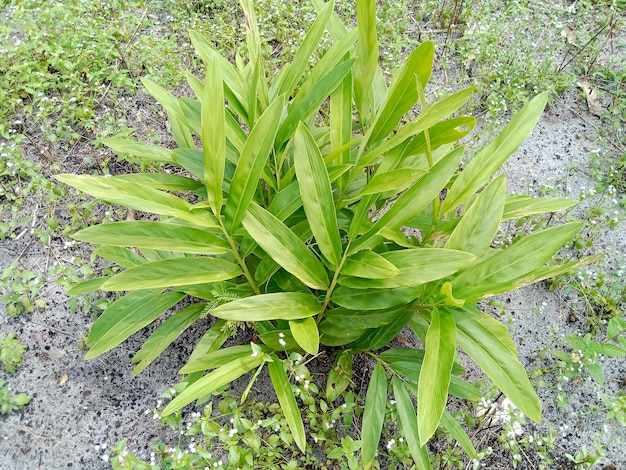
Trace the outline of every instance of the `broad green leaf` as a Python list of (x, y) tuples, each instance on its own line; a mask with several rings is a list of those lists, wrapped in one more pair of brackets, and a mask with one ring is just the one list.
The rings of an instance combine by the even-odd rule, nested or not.
[(420, 81), (421, 85), (425, 87), (431, 72), (434, 53), (434, 44), (430, 41), (425, 41), (413, 51), (394, 75), (386, 101), (377, 114), (376, 118), (370, 129), (367, 143), (371, 145), (387, 137), (405, 114), (414, 106), (418, 99), (416, 79)]
[(272, 362), (268, 362), (268, 369), (271, 380), (279, 401), (281, 408), (293, 437), (299, 449), (304, 453), (306, 448), (306, 436), (302, 419), (293, 391), (283, 367), (283, 363), (277, 356), (273, 355)]
[(119, 181), (125, 181), (146, 186), (157, 189), (168, 191), (196, 191), (203, 188), (203, 183), (188, 177), (164, 173), (137, 173), (135, 174), (121, 175), (114, 177)]
[(448, 154), (435, 164), (428, 173), (423, 176), (398, 198), (390, 209), (377, 220), (372, 227), (363, 235), (357, 238), (350, 247), (350, 253), (355, 253), (366, 247), (371, 240), (381, 229), (386, 228), (393, 230), (401, 228), (405, 222), (413, 218), (438, 196), (457, 169), (463, 154), (463, 148), (459, 147)]
[(318, 289), (327, 289), (329, 282), (327, 273), (320, 261), (290, 229), (281, 221), (264, 209), (252, 202), (243, 220), (244, 227), (259, 246), (284, 269), (295, 276), (311, 288)]
[(349, 350), (343, 350), (338, 354), (334, 364), (331, 369), (328, 376), (326, 391), (326, 398), (331, 403), (337, 399), (346, 389), (350, 385), (353, 372), (353, 364), (354, 354)]
[(294, 339), (303, 350), (312, 355), (317, 355), (319, 351), (319, 332), (315, 319), (309, 317), (302, 319), (289, 321), (289, 326)]
[(224, 177), (225, 157), (225, 114), (223, 84), (220, 67), (218, 62), (213, 55), (207, 65), (207, 71), (201, 103), (201, 111), (202, 129), (201, 133), (204, 161), (204, 179), (208, 195), (208, 200), (215, 215), (219, 218), (223, 200), (222, 185)]
[(390, 289), (416, 286), (451, 275), (474, 262), (475, 256), (470, 253), (462, 251), (433, 248), (414, 248), (383, 253), (382, 256), (400, 271), (396, 276), (380, 279), (367, 279), (355, 277), (339, 277), (340, 285), (356, 288), (385, 288)]
[(468, 457), (472, 459), (476, 458), (476, 451), (469, 437), (463, 428), (459, 424), (452, 414), (448, 410), (444, 409), (440, 425), (442, 427), (459, 442), (468, 456)]
[(232, 233), (239, 225), (258, 187), (260, 175), (272, 150), (284, 105), (284, 98), (281, 97), (272, 103), (268, 109), (261, 115), (251, 132), (243, 148), (231, 183), (227, 202), (225, 208), (225, 225), (228, 231)]
[(378, 363), (373, 370), (368, 387), (365, 402), (361, 434), (362, 438), (362, 462), (365, 469), (372, 468), (382, 431), (386, 406), (387, 396), (387, 382), (385, 372), (383, 366)]
[(131, 363), (138, 363), (131, 375), (137, 375), (142, 371), (155, 359), (175, 340), (190, 326), (197, 320), (206, 308), (206, 303), (197, 303), (183, 309), (178, 312), (169, 318), (152, 333), (134, 357)]
[(103, 276), (78, 282), (74, 284), (68, 289), (67, 294), (71, 296), (80, 295), (100, 289), (103, 283), (112, 276)]
[(350, 71), (354, 62), (354, 58), (341, 63), (321, 79), (290, 109), (286, 118), (280, 126), (276, 140), (277, 144), (281, 144), (287, 141), (293, 134), (301, 121), (304, 121), (318, 110), (321, 105), (336, 88)]
[(172, 150), (161, 147), (154, 146), (144, 143), (135, 141), (130, 139), (110, 138), (106, 138), (98, 141), (118, 153), (125, 153), (150, 161), (167, 162), (172, 163)]
[(418, 470), (427, 470), (431, 468), (427, 448), (425, 445), (419, 446), (420, 439), (417, 416), (409, 394), (405, 387), (404, 382), (396, 376), (393, 377), (393, 391), (401, 427), (411, 455)]
[(300, 346), (293, 337), (290, 330), (277, 330), (279, 329), (259, 334), (259, 339), (267, 346), (274, 351), (288, 351), (301, 350)]
[(384, 257), (372, 251), (362, 251), (348, 257), (342, 266), (341, 273), (345, 275), (370, 279), (377, 279), (394, 277), (400, 273), (399, 269)]
[[(189, 374), (194, 372), (203, 371), (220, 367), (237, 359), (252, 355), (253, 350), (250, 345), (242, 345), (234, 346), (218, 349), (213, 349), (211, 343), (204, 354), (191, 357), (188, 362), (183, 368), (179, 370), (179, 374)], [(211, 339), (219, 339), (220, 335), (212, 334)]]
[(72, 237), (77, 240), (104, 245), (146, 248), (157, 250), (168, 250), (185, 253), (206, 254), (216, 254), (230, 252), (230, 247), (224, 239), (208, 231), (181, 225), (160, 222), (138, 221), (128, 221), (96, 225), (75, 233)]
[(416, 181), (421, 176), (426, 172), (420, 169), (399, 169), (380, 174), (377, 173), (369, 182), (366, 186), (361, 189), (356, 195), (346, 195), (345, 202), (348, 203), (358, 200), (368, 195), (379, 194), (385, 192), (397, 193), (403, 191)]
[(231, 279), (241, 274), (241, 269), (235, 264), (225, 260), (206, 257), (182, 257), (151, 262), (130, 268), (115, 275), (102, 285), (102, 290), (119, 291), (163, 287), (190, 285)]
[(150, 323), (183, 298), (184, 294), (172, 291), (162, 294), (157, 289), (132, 292), (118, 299), (106, 309), (94, 323), (87, 338), (87, 344), (90, 348), (84, 359), (90, 359), (114, 348), (133, 334)]
[(422, 291), (421, 287), (396, 288), (392, 289), (356, 289), (342, 286), (338, 286), (334, 291), (332, 295), (332, 301), (339, 306), (344, 307), (350, 310), (380, 310), (410, 303), (421, 295)]
[(511, 339), (505, 326), (488, 315), (481, 312), (475, 307), (467, 307), (460, 309), (447, 309), (454, 319), (457, 329), (457, 344), (464, 351), (476, 362), (499, 389), (510, 399), (513, 404), (534, 421), (539, 422), (541, 418), (541, 413), (539, 400), (522, 365), (519, 361), (515, 345)]
[(281, 292), (277, 293), (263, 294), (236, 300), (219, 306), (212, 310), (211, 314), (216, 317), (228, 320), (243, 321), (257, 321), (282, 319), (287, 320), (297, 320), (313, 316), (321, 313), (321, 305), (317, 301), (315, 297), (310, 294), (295, 292)]
[(204, 396), (217, 390), (223, 386), (235, 380), (251, 370), (257, 367), (267, 360), (267, 356), (260, 354), (255, 356), (249, 355), (232, 361), (211, 372), (187, 387), (166, 406), (162, 413), (163, 416), (167, 416), (179, 410), (188, 404)]
[(451, 314), (446, 310), (435, 309), (432, 313), (431, 323), (426, 336), (425, 353), (418, 384), (418, 426), (420, 430), (420, 445), (424, 445), (434, 433), (438, 426), (447, 401), (448, 391), (456, 349), (456, 330), (454, 320)]
[(111, 261), (122, 267), (128, 268), (145, 263), (147, 260), (135, 252), (127, 248), (110, 246), (100, 246), (94, 250), (94, 254)]
[(480, 257), (488, 250), (496, 234), (501, 221), (506, 193), (505, 177), (502, 175), (490, 183), (465, 213), (451, 235), (446, 245), (447, 249), (463, 250)]
[(187, 201), (167, 193), (142, 185), (110, 177), (65, 174), (54, 176), (57, 180), (102, 200), (140, 211), (177, 217), (190, 223), (206, 227), (218, 227), (215, 219), (206, 215), (194, 214), (190, 212), (192, 206)]
[(315, 140), (306, 126), (300, 122), (295, 134), (294, 145), (294, 164), (303, 205), (311, 230), (320, 249), (325, 258), (335, 267), (341, 262), (341, 242), (337, 224), (337, 220), (331, 185), (327, 170)]
[(450, 189), (441, 208), (442, 213), (447, 213), (461, 204), (466, 203), (471, 196), (490, 179), (493, 174), (504, 162), (524, 141), (539, 120), (546, 104), (549, 94), (544, 92), (533, 99), (525, 105), (514, 116), (498, 137), (474, 156), (459, 175)]
[(469, 267), (451, 280), (456, 298), (463, 299), (467, 302), (475, 302), (487, 296), (512, 290), (515, 286), (516, 281), (530, 275), (536, 270), (540, 270), (547, 261), (568, 241), (580, 230), (583, 224), (574, 222), (550, 228), (530, 235), (516, 242), (512, 245)]
[(527, 196), (510, 196), (506, 198), (502, 219), (507, 220), (515, 218), (525, 217), (530, 215), (549, 212), (556, 212), (567, 209), (575, 205), (578, 201), (572, 199), (544, 197), (538, 198)]
[(375, 0), (356, 0), (356, 6), (358, 33), (358, 40), (356, 50), (357, 61), (354, 67), (354, 81), (355, 101), (363, 120), (368, 121), (368, 116), (366, 109), (368, 106), (367, 102), (378, 66), (378, 38), (376, 30), (376, 4)]
[(270, 90), (270, 95), (291, 95), (298, 82), (302, 79), (314, 51), (318, 48), (320, 40), (325, 30), (334, 6), (334, 1), (331, 0), (324, 6), (311, 26), (302, 42), (299, 46), (295, 55), (290, 63), (286, 66), (287, 72), (279, 77), (276, 84), (274, 93)]

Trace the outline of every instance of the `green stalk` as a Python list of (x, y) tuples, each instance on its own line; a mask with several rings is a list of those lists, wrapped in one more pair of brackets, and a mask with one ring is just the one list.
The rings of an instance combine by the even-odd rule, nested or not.
[(347, 244), (344, 254), (335, 272), (332, 280), (328, 290), (327, 291), (325, 299), (322, 305), (322, 314), (318, 315), (316, 321), (318, 325), (322, 320), (324, 316), (324, 313), (329, 304), (331, 299), (332, 293), (338, 282), (338, 278), (344, 263), (348, 256), (350, 243)]
[(226, 229), (221, 219), (222, 218), (218, 218), (221, 230), (229, 244), (231, 248), (231, 251), (235, 257), (238, 263), (242, 269), (244, 275), (257, 295), (262, 294), (258, 286), (249, 270), (245, 261), (241, 256), (239, 252), (238, 248), (236, 244)]

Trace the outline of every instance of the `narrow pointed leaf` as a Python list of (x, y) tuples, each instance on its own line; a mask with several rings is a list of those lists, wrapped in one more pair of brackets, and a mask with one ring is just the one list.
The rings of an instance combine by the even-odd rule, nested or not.
[(374, 288), (370, 289), (356, 289), (342, 286), (338, 286), (334, 291), (332, 297), (333, 302), (341, 306), (351, 310), (380, 310), (407, 304), (419, 297), (422, 292), (421, 287), (417, 287), (386, 289), (378, 289)]
[(374, 279), (390, 278), (399, 274), (400, 270), (391, 262), (382, 256), (372, 251), (361, 251), (347, 258), (342, 267), (341, 273), (345, 275), (363, 278)]
[(229, 336), (229, 332), (228, 328), (224, 328), (227, 322), (223, 320), (217, 320), (206, 332), (197, 343), (188, 359), (187, 365), (210, 352), (220, 348)]
[(94, 250), (94, 254), (113, 262), (124, 268), (128, 268), (145, 263), (147, 260), (136, 252), (124, 247), (106, 246), (101, 246)]
[[(213, 348), (211, 343), (205, 353), (190, 359), (186, 365), (179, 370), (179, 374), (188, 374), (196, 372), (203, 371), (220, 367), (233, 361), (251, 355), (253, 351), (250, 345), (241, 345), (222, 348)], [(216, 339), (220, 337), (218, 335)]]
[(535, 126), (541, 116), (548, 99), (548, 93), (544, 92), (527, 103), (521, 110), (516, 113), (508, 124), (495, 140), (485, 147), (473, 158), (459, 175), (450, 189), (441, 208), (443, 214), (466, 202), (472, 194), (482, 187), (511, 154), (517, 150)]
[(448, 240), (446, 248), (466, 251), (480, 257), (488, 250), (497, 232), (502, 216), (506, 192), (505, 179), (502, 175), (489, 184), (463, 216)]
[(372, 468), (382, 431), (386, 407), (387, 395), (387, 381), (384, 369), (381, 364), (377, 364), (374, 369), (368, 387), (365, 402), (361, 435), (362, 437), (362, 462), (365, 469)]
[(306, 436), (302, 419), (294, 394), (283, 367), (282, 361), (277, 356), (272, 356), (273, 362), (268, 362), (268, 369), (271, 380), (279, 401), (281, 408), (293, 437), (299, 449), (304, 453), (306, 448)]
[(190, 403), (204, 396), (217, 390), (223, 386), (235, 380), (251, 370), (259, 366), (266, 360), (266, 356), (261, 354), (256, 356), (249, 355), (245, 357), (234, 360), (204, 376), (189, 386), (168, 404), (161, 414), (167, 416), (179, 410)]
[(364, 110), (363, 107), (366, 96), (370, 91), (376, 72), (378, 65), (378, 58), (379, 54), (376, 27), (376, 4), (375, 0), (357, 0), (356, 5), (358, 32), (358, 40), (356, 53), (357, 61), (355, 64), (354, 83), (355, 87), (355, 99), (358, 109), (362, 114)]
[(290, 330), (295, 340), (301, 348), (308, 353), (313, 355), (317, 355), (319, 350), (319, 333), (316, 321), (312, 317), (302, 319), (289, 321)]
[(295, 292), (281, 292), (277, 293), (263, 294), (236, 300), (219, 306), (212, 310), (211, 314), (216, 317), (228, 320), (245, 321), (252, 321), (275, 320), (279, 319), (288, 320), (295, 320), (310, 317), (321, 313), (321, 305), (317, 302), (315, 297), (310, 294)]
[(200, 317), (206, 306), (204, 303), (198, 303), (182, 309), (167, 320), (155, 330), (134, 357), (132, 363), (138, 363), (131, 375), (137, 375), (142, 371), (155, 359), (175, 340), (190, 326)]
[(172, 150), (161, 147), (154, 146), (144, 143), (135, 141), (130, 139), (107, 138), (99, 141), (101, 143), (112, 149), (116, 152), (129, 154), (143, 159), (149, 161), (167, 162), (172, 163)]
[(431, 467), (427, 449), (425, 445), (420, 446), (420, 441), (417, 416), (409, 395), (401, 379), (394, 375), (393, 382), (393, 391), (401, 427), (411, 455), (418, 470), (429, 470)]
[(259, 185), (259, 179), (272, 149), (279, 124), (284, 105), (284, 98), (279, 98), (271, 104), (269, 108), (261, 115), (251, 132), (242, 150), (230, 187), (228, 199), (225, 209), (226, 226), (228, 231), (232, 233), (239, 225)]
[(311, 288), (318, 289), (326, 289), (329, 283), (328, 276), (325, 269), (319, 260), (304, 244), (293, 231), (277, 218), (256, 204), (252, 203), (243, 219), (243, 225), (258, 245), (283, 268), (295, 276)]
[(511, 339), (505, 326), (488, 315), (481, 312), (475, 307), (467, 307), (460, 309), (448, 309), (454, 319), (457, 329), (457, 340), (459, 347), (469, 355), (482, 369), (502, 392), (510, 399), (513, 404), (534, 421), (539, 422), (541, 418), (540, 402), (529, 380), (525, 369), (519, 361), (515, 345)]
[(94, 323), (87, 339), (87, 344), (90, 348), (85, 357), (86, 359), (90, 359), (114, 348), (133, 334), (150, 323), (183, 298), (184, 294), (176, 292), (168, 292), (160, 295), (158, 290), (142, 290), (125, 295), (110, 305)]
[(425, 353), (418, 384), (418, 426), (420, 430), (420, 445), (424, 445), (434, 433), (438, 426), (447, 401), (448, 391), (456, 349), (456, 329), (453, 316), (447, 311), (435, 309), (432, 314), (431, 323), (426, 336)]
[(204, 178), (210, 204), (214, 214), (219, 217), (223, 200), (222, 185), (224, 177), (225, 157), (225, 114), (222, 74), (218, 62), (213, 56), (207, 66), (207, 71), (201, 105), (201, 111), (202, 129), (201, 134), (204, 159)]
[(556, 212), (567, 209), (578, 203), (578, 201), (572, 199), (562, 198), (555, 198), (547, 197), (537, 198), (530, 196), (510, 196), (506, 198), (502, 219), (506, 220), (523, 217), (535, 214), (550, 212)]
[(476, 458), (477, 453), (472, 443), (470, 438), (465, 431), (450, 412), (445, 409), (441, 421), (440, 426), (444, 428), (450, 435), (452, 435), (463, 448), (469, 458), (473, 459)]
[(346, 197), (347, 201), (358, 200), (365, 196), (387, 192), (397, 193), (406, 189), (426, 172), (420, 169), (405, 169), (395, 170), (380, 174), (377, 173), (364, 188), (359, 191), (357, 195), (353, 196), (350, 195)]
[(102, 290), (118, 291), (199, 284), (231, 279), (241, 274), (241, 269), (235, 264), (225, 260), (206, 257), (182, 257), (151, 262), (130, 268), (112, 277), (102, 286)]
[(230, 247), (224, 239), (210, 232), (182, 225), (158, 222), (140, 221), (126, 221), (93, 226), (75, 233), (72, 237), (77, 240), (98, 244), (105, 245), (146, 248), (157, 250), (168, 250), (185, 253), (206, 254), (216, 254), (230, 252)]
[(547, 261), (568, 241), (580, 230), (583, 224), (574, 222), (554, 227), (529, 235), (510, 246), (475, 264), (466, 269), (451, 281), (454, 288), (454, 294), (456, 298), (463, 299), (467, 302), (473, 302), (495, 293), (501, 293), (515, 288), (515, 281), (530, 275), (536, 270), (540, 270)]
[(103, 283), (112, 276), (103, 276), (78, 282), (74, 284), (68, 289), (67, 294), (71, 296), (80, 295), (100, 289)]
[(341, 242), (337, 224), (337, 220), (331, 185), (327, 170), (320, 152), (315, 140), (306, 126), (301, 123), (296, 131), (294, 147), (294, 164), (301, 196), (305, 212), (315, 239), (319, 246), (320, 250), (334, 268), (339, 264), (341, 257)]
[(119, 181), (125, 181), (138, 184), (165, 191), (195, 191), (199, 190), (203, 187), (202, 183), (194, 179), (177, 175), (162, 173), (139, 173), (135, 174), (121, 175), (114, 177)]

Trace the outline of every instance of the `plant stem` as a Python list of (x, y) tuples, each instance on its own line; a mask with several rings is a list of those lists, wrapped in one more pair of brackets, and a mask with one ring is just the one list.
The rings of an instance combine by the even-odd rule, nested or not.
[(345, 250), (341, 260), (335, 271), (334, 275), (326, 295), (324, 302), (322, 306), (322, 313), (318, 316), (316, 321), (318, 325), (324, 317), (324, 313), (329, 304), (331, 299), (332, 293), (337, 284), (339, 275), (344, 264), (348, 256), (350, 243), (348, 243)]

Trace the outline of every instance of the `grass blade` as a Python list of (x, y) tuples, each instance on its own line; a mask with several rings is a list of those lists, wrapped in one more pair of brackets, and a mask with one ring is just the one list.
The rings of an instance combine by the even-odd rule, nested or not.
[(387, 382), (384, 369), (381, 364), (377, 364), (374, 369), (368, 387), (365, 402), (362, 427), (362, 462), (365, 469), (372, 468), (382, 431), (386, 407), (387, 393)]

